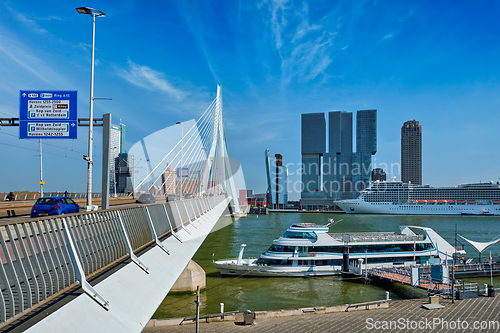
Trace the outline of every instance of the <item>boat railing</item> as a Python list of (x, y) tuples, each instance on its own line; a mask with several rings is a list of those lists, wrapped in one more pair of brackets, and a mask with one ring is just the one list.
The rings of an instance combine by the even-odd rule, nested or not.
[[(425, 235), (403, 235), (391, 233), (377, 233), (375, 234), (350, 234), (350, 242), (385, 242), (390, 241), (388, 242), (403, 241), (421, 241), (425, 240)], [(329, 234), (334, 240), (338, 241), (342, 241), (342, 234)]]

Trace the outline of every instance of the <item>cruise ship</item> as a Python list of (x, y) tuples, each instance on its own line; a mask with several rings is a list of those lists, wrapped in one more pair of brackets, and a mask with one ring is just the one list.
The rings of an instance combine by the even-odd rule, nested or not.
[[(301, 277), (335, 275), (340, 274), (343, 264), (343, 255), (346, 238), (349, 249), (349, 263), (359, 268), (366, 269), (388, 267), (408, 266), (414, 264), (426, 264), (433, 257), (439, 261), (450, 259), (454, 249), (450, 244), (430, 228), (414, 226), (406, 226), (400, 227), (402, 233), (385, 232), (351, 233), (347, 234), (337, 233), (329, 234), (329, 224), (325, 225), (307, 224), (291, 225), (280, 238), (274, 241), (267, 251), (261, 254), (259, 258), (243, 258), (243, 252), (246, 245), (242, 243), (238, 258), (217, 260), (212, 262), (222, 275), (255, 276), (278, 276)], [(466, 253), (462, 249), (458, 253)]]
[(398, 214), (421, 215), (500, 215), (500, 184), (492, 182), (486, 183), (463, 184), (455, 187), (432, 187), (428, 185), (416, 185), (393, 181), (375, 181), (366, 188), (357, 199), (334, 201), (338, 206), (347, 213), (352, 214)]

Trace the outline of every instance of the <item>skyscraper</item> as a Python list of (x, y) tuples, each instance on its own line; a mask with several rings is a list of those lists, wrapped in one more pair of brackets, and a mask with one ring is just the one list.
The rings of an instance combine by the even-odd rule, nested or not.
[(404, 123), (401, 129), (401, 169), (402, 175), (401, 180), (405, 183), (410, 182), (416, 185), (422, 185), (422, 137), (421, 126), (418, 121), (412, 120)]
[(281, 154), (275, 154), (274, 158), (269, 158), (269, 150), (266, 149), (265, 153), (266, 159), (266, 169), (268, 184), (268, 195), (267, 201), (271, 208), (278, 209), (283, 209), (288, 203), (288, 168), (285, 166), (283, 166), (283, 158)]
[[(339, 111), (328, 112), (328, 154), (325, 146), (324, 113), (302, 114), (302, 158), (303, 168), (302, 179), (303, 183), (302, 200), (309, 198), (342, 199), (348, 199), (356, 197), (368, 186), (371, 178), (371, 156), (377, 152), (377, 110), (358, 110), (356, 118), (356, 152), (353, 152), (353, 112)], [(318, 205), (318, 200), (310, 205)], [(316, 169), (316, 165), (322, 166)]]
[(303, 169), (302, 174), (302, 183), (303, 187), (301, 197), (322, 197), (323, 195), (321, 187), (321, 158), (326, 152), (326, 122), (324, 113), (311, 113), (309, 114), (302, 114), (302, 130), (301, 141), (302, 165)]
[(369, 185), (371, 178), (371, 171), (372, 167), (371, 162), (371, 157), (377, 153), (377, 110), (358, 110), (356, 117), (356, 151), (352, 170), (353, 180), (353, 193), (352, 197), (356, 197)]
[(113, 192), (115, 191), (117, 185), (117, 181), (115, 177), (115, 163), (116, 159), (120, 153), (125, 153), (125, 125), (120, 123), (120, 125), (112, 125), (110, 135), (110, 191)]

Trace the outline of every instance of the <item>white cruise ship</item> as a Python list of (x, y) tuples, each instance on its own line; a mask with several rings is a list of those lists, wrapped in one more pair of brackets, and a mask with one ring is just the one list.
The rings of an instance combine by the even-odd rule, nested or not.
[(465, 184), (454, 187), (432, 187), (428, 185), (416, 185), (393, 181), (375, 181), (356, 199), (334, 201), (338, 206), (347, 213), (352, 214), (398, 214), (421, 215), (500, 215), (500, 183), (485, 183)]
[[(274, 241), (268, 250), (261, 254), (259, 258), (243, 259), (243, 250), (246, 245), (242, 244), (238, 258), (217, 260), (213, 262), (214, 266), (224, 275), (265, 276), (287, 276), (294, 277), (336, 275), (342, 271), (345, 234), (329, 234), (329, 225), (301, 224), (294, 224), (278, 239)], [(389, 232), (349, 233), (349, 262), (363, 269), (379, 268), (383, 267), (408, 266), (414, 264), (426, 264), (433, 255), (443, 260), (450, 259), (454, 249), (450, 244), (430, 228), (411, 226), (403, 226), (400, 234)], [(462, 249), (459, 253), (465, 253)]]

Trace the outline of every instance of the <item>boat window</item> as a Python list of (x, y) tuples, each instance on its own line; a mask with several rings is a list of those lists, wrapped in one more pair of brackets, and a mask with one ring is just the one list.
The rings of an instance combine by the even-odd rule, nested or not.
[(313, 232), (300, 232), (288, 231), (284, 233), (283, 238), (302, 239), (316, 239), (317, 237), (315, 233)]
[(281, 259), (269, 259), (259, 258), (256, 263), (258, 265), (264, 265), (283, 266), (291, 266), (293, 262), (291, 261), (293, 260)]
[(422, 251), (426, 250), (433, 249), (432, 243), (420, 243), (416, 244), (416, 248), (414, 250), (414, 245), (408, 243), (404, 244), (400, 244), (394, 243), (396, 244), (383, 244), (361, 245), (355, 245), (351, 246), (350, 253), (373, 253), (396, 252), (403, 252)]
[(324, 253), (342, 253), (343, 251), (343, 247), (341, 246), (310, 246), (309, 248), (308, 246), (307, 252)]
[(294, 246), (288, 246), (276, 245), (272, 244), (268, 250), (268, 251), (275, 252), (294, 252)]

